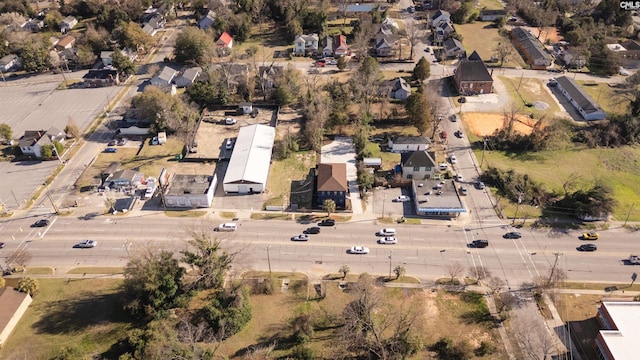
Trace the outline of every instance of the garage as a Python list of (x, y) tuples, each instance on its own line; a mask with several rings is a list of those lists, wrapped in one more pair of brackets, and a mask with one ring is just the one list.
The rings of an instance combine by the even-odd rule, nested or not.
[(226, 193), (248, 194), (255, 193), (262, 193), (265, 189), (269, 171), (272, 152), (275, 136), (275, 128), (259, 124), (255, 124), (241, 128), (238, 135), (223, 182), (223, 188)]

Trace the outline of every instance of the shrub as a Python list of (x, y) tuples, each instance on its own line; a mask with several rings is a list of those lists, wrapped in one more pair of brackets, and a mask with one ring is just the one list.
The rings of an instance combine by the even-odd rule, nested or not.
[(479, 346), (475, 351), (475, 355), (481, 357), (492, 354), (495, 352), (496, 348), (494, 344), (488, 341), (482, 341)]
[(305, 360), (313, 360), (314, 358), (314, 353), (312, 349), (307, 347), (303, 346), (300, 345), (293, 348), (291, 355), (292, 359)]

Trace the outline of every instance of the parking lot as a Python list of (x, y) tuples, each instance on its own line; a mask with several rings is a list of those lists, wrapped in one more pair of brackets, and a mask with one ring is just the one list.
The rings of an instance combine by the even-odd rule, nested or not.
[[(222, 110), (216, 111), (212, 111), (204, 110), (203, 118), (197, 131), (195, 139), (197, 143), (196, 152), (189, 153), (188, 158), (216, 159), (221, 158), (230, 158), (233, 151), (226, 146), (226, 140), (231, 139), (234, 145), (240, 128), (249, 125), (258, 124), (269, 125), (273, 114), (272, 110), (258, 109), (259, 111), (255, 118), (248, 114), (237, 115), (235, 110), (230, 112)], [(232, 118), (236, 123), (232, 125), (226, 124), (225, 119)]]
[(401, 195), (406, 195), (411, 197), (411, 192), (409, 188), (378, 188), (369, 192), (369, 196), (372, 196), (373, 214), (382, 214), (384, 210), (384, 217), (389, 217), (393, 218), (403, 216), (408, 216), (414, 214), (413, 205), (413, 200), (408, 202), (395, 202), (394, 199)]

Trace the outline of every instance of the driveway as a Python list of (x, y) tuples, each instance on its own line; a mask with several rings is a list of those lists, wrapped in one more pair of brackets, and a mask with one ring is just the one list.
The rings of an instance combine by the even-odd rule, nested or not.
[(336, 137), (333, 142), (322, 147), (321, 153), (321, 163), (345, 163), (347, 168), (347, 178), (353, 214), (362, 214), (363, 210), (357, 180), (356, 155), (355, 147), (351, 138), (345, 137)]

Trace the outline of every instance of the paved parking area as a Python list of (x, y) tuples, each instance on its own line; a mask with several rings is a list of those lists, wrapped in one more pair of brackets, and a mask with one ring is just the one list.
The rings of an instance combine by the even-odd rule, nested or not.
[(322, 147), (321, 163), (346, 163), (347, 171), (347, 178), (353, 214), (362, 214), (363, 210), (357, 180), (356, 153), (352, 138), (344, 137), (336, 137), (333, 142), (323, 146)]
[(396, 217), (414, 214), (412, 202), (396, 202), (392, 201), (400, 195), (406, 195), (411, 197), (410, 190), (401, 188), (383, 188), (377, 188), (369, 192), (369, 196), (372, 196), (372, 200), (370, 204), (373, 206), (372, 212), (378, 215), (382, 215), (384, 211), (384, 217)]

